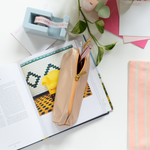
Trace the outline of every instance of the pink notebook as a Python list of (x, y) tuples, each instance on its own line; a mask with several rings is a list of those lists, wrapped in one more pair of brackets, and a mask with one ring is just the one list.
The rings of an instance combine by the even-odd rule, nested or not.
[(129, 67), (128, 86), (128, 149), (131, 150), (150, 150), (150, 62), (140, 61), (130, 61), (129, 63)]
[[(110, 10), (111, 13), (109, 18), (107, 19), (101, 19), (104, 20), (105, 24), (105, 29), (110, 32), (122, 38), (124, 37), (120, 36), (119, 35), (119, 15), (117, 5), (116, 0), (107, 0), (109, 1), (105, 4), (108, 6), (109, 6)], [(145, 48), (146, 44), (148, 40), (143, 40), (139, 41), (131, 42), (133, 44), (138, 46), (142, 48)]]

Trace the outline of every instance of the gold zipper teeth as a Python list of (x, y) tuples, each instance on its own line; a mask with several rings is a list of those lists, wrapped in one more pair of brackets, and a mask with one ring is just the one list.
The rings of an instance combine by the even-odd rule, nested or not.
[[(68, 116), (69, 117), (72, 111), (73, 104), (74, 96), (77, 84), (79, 79), (82, 75), (86, 74), (86, 71), (82, 71), (81, 69), (82, 73), (81, 71), (78, 75), (76, 71), (75, 73), (76, 73), (75, 79), (73, 85), (72, 94), (71, 92), (71, 97), (69, 105)], [(77, 64), (79, 56), (79, 54), (78, 54), (76, 62), (76, 67), (74, 68), (77, 68)], [(85, 61), (84, 66), (85, 68), (85, 65), (86, 61)], [(84, 69), (83, 67), (82, 69)], [(67, 121), (67, 120), (66, 119), (66, 121)], [(66, 123), (66, 122), (65, 121), (65, 123)]]
[(84, 75), (85, 73), (86, 75), (86, 71), (84, 71), (80, 73), (75, 76), (75, 80), (78, 81), (80, 77)]
[[(72, 90), (71, 97), (69, 105), (68, 116), (70, 116), (72, 110), (73, 104), (73, 99), (75, 92), (74, 94), (75, 90), (76, 87), (75, 87), (77, 83), (74, 81)], [(79, 51), (76, 59), (76, 64), (75, 69), (77, 68), (77, 66), (79, 55)], [(77, 74), (77, 70), (76, 70), (75, 70), (75, 74)]]

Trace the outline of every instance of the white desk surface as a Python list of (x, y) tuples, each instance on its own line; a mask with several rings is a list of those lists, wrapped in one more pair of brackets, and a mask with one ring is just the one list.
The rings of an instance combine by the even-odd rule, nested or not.
[[(150, 60), (150, 40), (146, 46), (144, 50), (134, 45), (130, 44), (124, 44), (122, 39), (106, 31), (102, 36), (95, 30), (94, 26), (89, 27), (102, 44), (109, 44), (118, 41), (116, 47), (111, 51), (105, 52), (102, 61), (98, 67), (114, 108), (113, 112), (106, 116), (95, 120), (80, 126), (68, 131), (55, 136), (46, 140), (33, 145), (24, 149), (25, 150), (78, 150), (76, 149), (85, 150), (127, 150), (127, 104), (128, 74), (128, 70), (127, 66), (129, 60)], [(57, 12), (60, 16), (69, 15), (71, 19), (71, 24), (75, 25), (77, 21), (78, 12), (77, 11), (77, 0), (13, 0), (0, 0), (0, 12), (1, 16), (0, 18), (1, 22), (0, 35), (0, 66), (11, 63), (26, 57), (30, 55), (14, 38), (10, 33), (11, 29), (15, 28), (17, 24), (14, 22), (25, 16), (25, 11), (27, 6), (33, 6), (38, 3), (48, 2)], [(87, 16), (89, 18), (88, 13)]]

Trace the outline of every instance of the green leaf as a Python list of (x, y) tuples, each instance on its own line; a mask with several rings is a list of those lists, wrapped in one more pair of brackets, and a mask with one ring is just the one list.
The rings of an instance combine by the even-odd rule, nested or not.
[(103, 6), (98, 12), (98, 16), (102, 18), (109, 18), (110, 14), (110, 10), (108, 6)]
[(98, 53), (97, 58), (96, 65), (97, 67), (102, 59), (104, 53), (104, 49), (102, 47), (98, 47)]
[(105, 50), (112, 50), (116, 44), (118, 42), (115, 42), (115, 43), (107, 45), (104, 46)]
[(104, 33), (104, 27), (105, 25), (103, 20), (97, 20), (95, 23), (96, 26), (99, 32), (102, 34)]
[(96, 5), (95, 10), (97, 13), (100, 9), (101, 8), (104, 6), (104, 3), (100, 1), (100, 2)]
[(79, 20), (71, 32), (71, 33), (76, 34), (80, 34), (84, 32), (87, 26), (85, 22), (80, 20)]

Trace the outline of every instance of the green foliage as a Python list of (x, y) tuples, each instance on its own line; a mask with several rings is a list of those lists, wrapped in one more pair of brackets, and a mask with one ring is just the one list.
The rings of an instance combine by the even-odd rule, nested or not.
[[(96, 62), (96, 66), (98, 66), (102, 59), (103, 58), (104, 50), (109, 50), (113, 49), (116, 44), (116, 43), (111, 44), (107, 45), (103, 45), (99, 43), (99, 42), (91, 32), (89, 26), (89, 24), (87, 23), (95, 24), (95, 25), (100, 33), (103, 34), (104, 32), (104, 27), (105, 25), (103, 20), (98, 20), (93, 23), (86, 18), (80, 6), (80, 0), (78, 0), (78, 20), (79, 20), (72, 30), (71, 33), (76, 34), (80, 34), (82, 33), (87, 29), (91, 37), (95, 43), (98, 49), (98, 53)], [(100, 3), (98, 7), (97, 5), (97, 9), (99, 12), (99, 8), (104, 9), (102, 10), (101, 11), (108, 11), (105, 9), (108, 9), (106, 5), (105, 8), (103, 4), (99, 2)], [(83, 21), (79, 19), (80, 17), (80, 13), (82, 14), (84, 21)], [(108, 16), (108, 12), (106, 15), (105, 13), (105, 12), (104, 13), (105, 15), (102, 16), (106, 17)]]
[(108, 6), (105, 6), (103, 2), (99, 1), (100, 2), (96, 5), (95, 10), (98, 14), (99, 17), (104, 18), (109, 18), (110, 14), (110, 10)]
[(96, 23), (95, 24), (99, 32), (102, 34), (104, 33), (104, 25), (105, 25), (103, 20), (98, 20), (94, 22)]
[(103, 57), (104, 51), (105, 50), (101, 47), (98, 47), (98, 53), (96, 62), (96, 66), (98, 66), (98, 65), (101, 61)]
[(100, 2), (96, 5), (95, 10), (97, 12), (104, 6), (105, 6), (103, 2)]
[(102, 18), (109, 18), (110, 14), (110, 10), (108, 6), (103, 6), (98, 12), (98, 16)]
[(106, 45), (104, 46), (105, 50), (112, 50), (116, 44), (118, 42), (113, 43), (108, 45)]
[(87, 26), (85, 22), (80, 20), (79, 20), (71, 32), (71, 33), (75, 34), (79, 34), (83, 33), (86, 29)]

